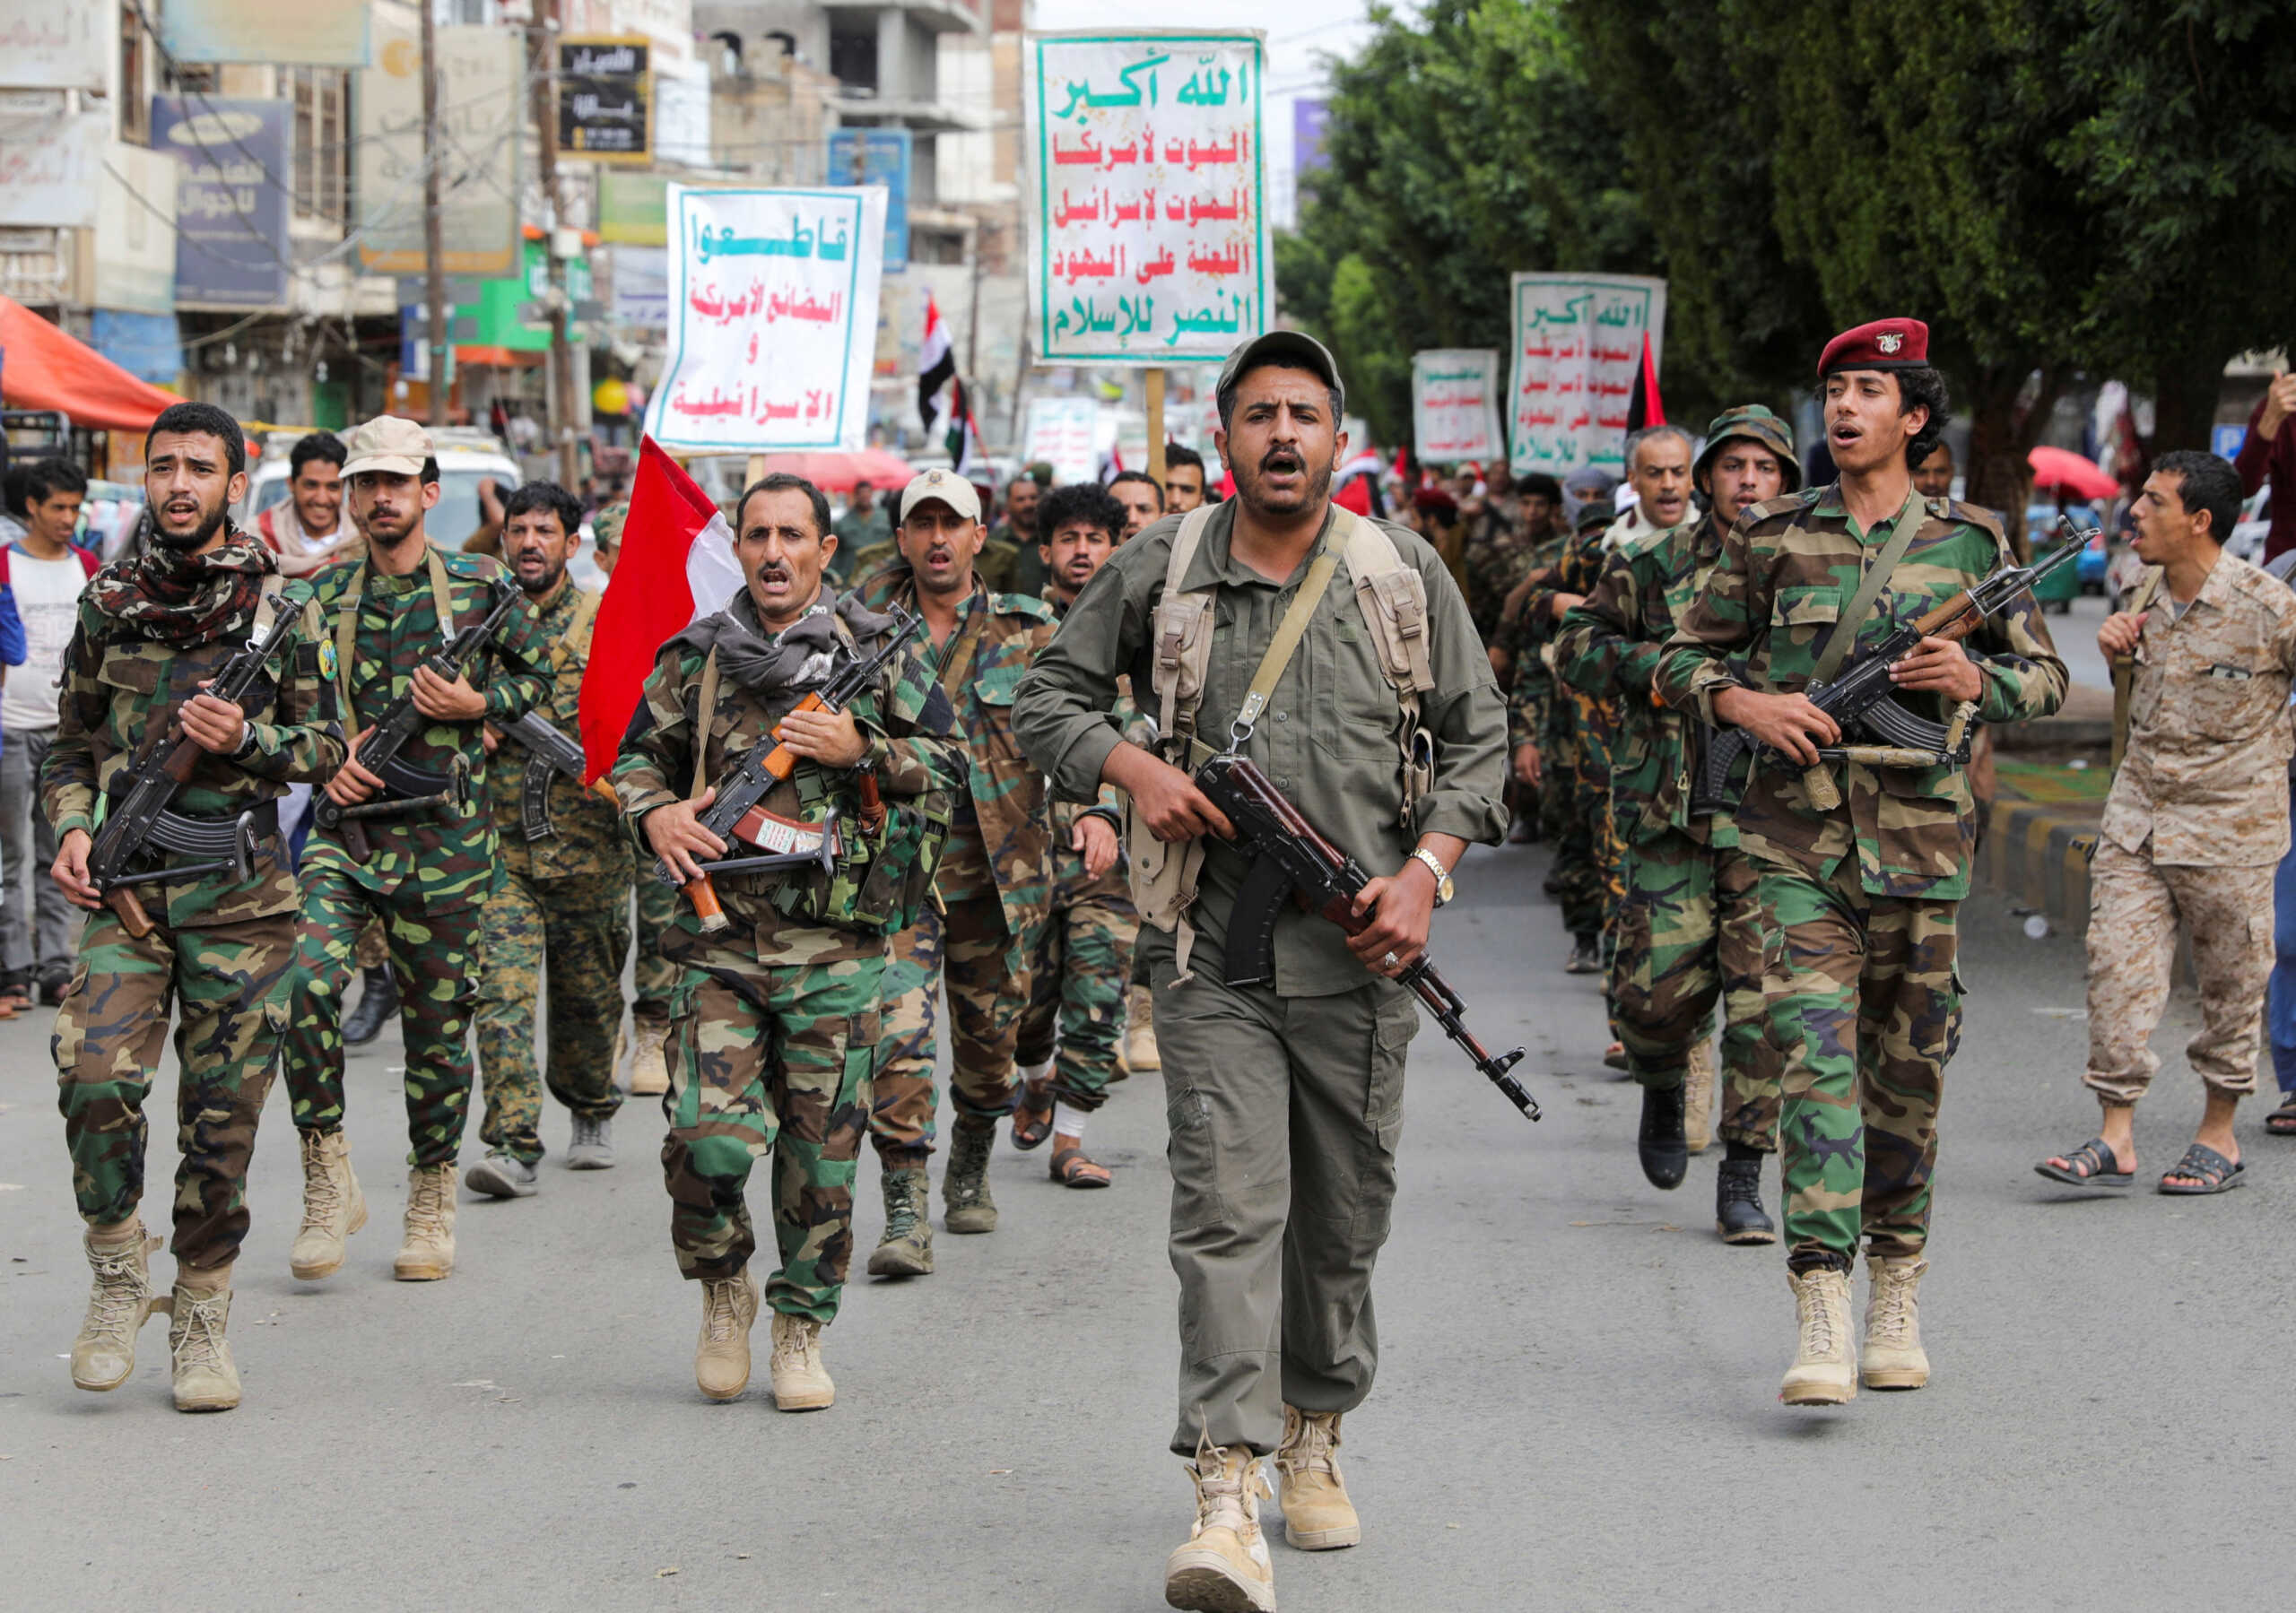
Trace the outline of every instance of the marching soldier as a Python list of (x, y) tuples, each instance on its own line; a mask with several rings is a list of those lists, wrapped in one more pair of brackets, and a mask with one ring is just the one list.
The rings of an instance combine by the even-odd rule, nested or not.
[[(381, 921), (400, 990), (410, 1170), (403, 1244), (393, 1264), (399, 1280), (440, 1280), (454, 1269), (457, 1166), (473, 1079), (469, 1036), (476, 1000), (479, 913), (498, 882), (498, 848), (484, 791), (483, 725), (507, 725), (551, 695), (549, 646), (523, 600), (463, 675), (448, 681), (425, 663), (458, 631), (483, 621), (494, 610), (498, 561), (440, 550), (425, 534), (424, 516), (440, 494), (429, 433), (412, 421), (383, 415), (353, 431), (344, 481), (366, 541), (363, 556), (337, 565), (317, 578), (316, 603), (332, 635), (350, 755), (323, 793), (347, 814), (332, 828), (316, 823), (305, 848), (284, 1067), (305, 1166), (303, 1222), (290, 1255), (294, 1276), (311, 1281), (340, 1270), (348, 1238), (367, 1218), (344, 1132), (342, 998), (358, 932), (370, 915)], [(400, 765), (439, 782), (435, 800), (399, 806), (360, 759), (361, 745), (393, 701), (408, 693), (425, 723), (399, 757)]]
[[(578, 779), (552, 772), (545, 780), (544, 834), (531, 839), (523, 791), (535, 759), (514, 740), (489, 728), (490, 790), (503, 877), (483, 913), (476, 1027), (485, 1102), (481, 1134), (490, 1151), (464, 1177), (473, 1191), (503, 1199), (531, 1195), (537, 1190), (543, 1076), (535, 1065), (535, 1015), (547, 1014), (549, 1090), (573, 1115), (568, 1167), (601, 1170), (615, 1164), (610, 1123), (622, 1101), (614, 1083), (615, 1045), (622, 1015), (621, 969), (631, 942), (631, 852), (615, 809)], [(579, 540), (580, 506), (557, 484), (537, 481), (515, 489), (505, 499), (501, 547), (512, 577), (533, 606), (554, 677), (551, 695), (531, 713), (578, 745), (580, 689), (600, 594), (576, 587), (566, 568)]]
[[(1750, 507), (1724, 541), (1718, 560), (1659, 661), (1655, 687), (1672, 707), (1710, 725), (1741, 726), (1762, 746), (1736, 814), (1741, 847), (1757, 863), (1771, 1036), (1783, 1057), (1779, 1135), (1790, 1280), (1797, 1300), (1800, 1340), (1780, 1395), (1789, 1404), (1837, 1404), (1868, 1388), (1921, 1388), (1929, 1374), (1918, 1325), (1944, 1069), (1958, 1041), (1961, 990), (1955, 970), (1957, 904), (1969, 889), (1974, 807), (1962, 769), (1822, 759), (1819, 750), (1841, 744), (1842, 728), (1803, 691), (1832, 680), (1857, 643), (1872, 644), (2010, 561), (1995, 517), (1969, 505), (1919, 498), (1909, 474), (1944, 429), (1944, 379), (1927, 364), (1926, 325), (1893, 317), (1846, 331), (1828, 344), (1818, 365), (1836, 483)], [(2045, 717), (2062, 702), (2067, 677), (2030, 594), (1979, 627), (1967, 644), (1926, 637), (1892, 669), (1896, 691), (1940, 720), (2003, 722)], [(1852, 1349), (1849, 1270), (1863, 1241), (1872, 1278), (1862, 1361)]]
[(978, 499), (970, 484), (945, 471), (929, 471), (914, 479), (901, 495), (897, 534), (902, 559), (859, 585), (863, 598), (877, 609), (891, 603), (923, 613), (933, 674), (952, 703), (967, 753), (967, 777), (935, 879), (935, 900), (893, 939), (870, 1127), (882, 1166), (888, 1225), (868, 1266), (872, 1275), (918, 1276), (933, 1270), (926, 1171), (935, 1134), (935, 998), (946, 976), (952, 1034), (954, 1128), (943, 1183), (946, 1229), (960, 1234), (993, 1232), (998, 1218), (987, 1175), (997, 1123), (1013, 1108), (1018, 1021), (1030, 993), (1029, 949), (1048, 902), (1051, 833), (1044, 777), (1023, 758), (1012, 729), (1012, 703), (1022, 673), (1053, 633), (1053, 611), (1039, 600), (993, 591), (978, 579), (972, 564), (983, 541)]
[[(833, 810), (841, 838), (834, 872), (720, 873), (710, 881), (728, 924), (713, 933), (684, 898), (663, 944), (680, 972), (672, 997), (664, 1170), (672, 1203), (671, 1236), (682, 1274), (702, 1285), (703, 1321), (694, 1361), (698, 1385), (712, 1400), (732, 1400), (746, 1387), (760, 1290), (746, 1270), (757, 1240), (744, 1197), (753, 1160), (770, 1156), (778, 1267), (763, 1294), (773, 1313), (770, 1373), (777, 1406), (786, 1412), (829, 1407), (835, 1387), (822, 1360), (821, 1331), (835, 1318), (849, 1264), (853, 1184), (865, 1127), (890, 932), (908, 927), (924, 907), (962, 765), (950, 705), (915, 646), (883, 668), (877, 685), (838, 712), (794, 709), (848, 657), (878, 651), (894, 623), (821, 582), (835, 545), (826, 499), (804, 479), (777, 473), (747, 489), (734, 510), (745, 590), (662, 647), (613, 774), (651, 880), (657, 857), (691, 883), (705, 860), (757, 854), (756, 846), (731, 846), (697, 820), (739, 759), (776, 733), (798, 764), (761, 802), (791, 834), (819, 833)], [(874, 820), (865, 780), (883, 796)]]
[[(1053, 801), (1053, 871), (1048, 913), (1032, 957), (1031, 994), (1019, 1028), (1016, 1057), (1025, 1080), (1013, 1124), (1015, 1147), (1030, 1150), (1052, 1137), (1051, 1177), (1072, 1189), (1108, 1186), (1111, 1173), (1083, 1151), (1087, 1120), (1103, 1104), (1115, 1072), (1133, 968), (1138, 921), (1119, 863), (1120, 802), (1112, 786), (1103, 785), (1092, 805)], [(1046, 496), (1038, 516), (1046, 603), (1063, 616), (1084, 586), (1114, 552), (1126, 525), (1126, 506), (1099, 483), (1058, 487)], [(1119, 695), (1118, 715), (1128, 728), (1133, 714), (1129, 698)]]
[[(1166, 1565), (1166, 1600), (1179, 1609), (1273, 1609), (1273, 1574), (1258, 1521), (1259, 1458), (1273, 1453), (1288, 1539), (1305, 1550), (1354, 1545), (1361, 1529), (1337, 1465), (1341, 1418), (1369, 1394), (1378, 1356), (1369, 1279), (1388, 1227), (1414, 999), (1391, 978), (1416, 959), (1465, 846), (1504, 834), (1505, 712), (1462, 596), (1434, 549), (1401, 528), (1361, 519), (1330, 503), (1330, 482), (1345, 449), (1340, 380), (1328, 351), (1299, 332), (1273, 332), (1236, 348), (1218, 379), (1219, 448), (1239, 487), (1233, 501), (1161, 522), (1120, 549), (1078, 600), (1022, 687), (1016, 719), (1031, 754), (1067, 800), (1090, 802), (1107, 782), (1129, 795), (1133, 887), (1152, 963), (1171, 1132), (1170, 1259), (1180, 1282), (1181, 1369), (1174, 1450), (1193, 1461), (1196, 1524)], [(1231, 827), (1181, 767), (1124, 740), (1110, 711), (1125, 673), (1172, 759), (1193, 767), (1192, 741), (1231, 742), (1262, 767), (1322, 833), (1376, 874), (1357, 899), (1370, 922), (1361, 935), (1289, 908), (1275, 920), (1272, 984), (1231, 987), (1222, 964), (1245, 863), (1221, 837)]]
[(1750, 404), (1715, 418), (1692, 476), (1710, 504), (1703, 519), (1626, 542), (1610, 554), (1594, 593), (1567, 612), (1557, 643), (1557, 662), (1574, 684), (1625, 690), (1611, 772), (1613, 811), (1625, 846), (1625, 901), (1611, 977), (1612, 1003), (1631, 1071), (1645, 1088), (1643, 1169), (1654, 1184), (1671, 1189), (1682, 1180), (1689, 1153), (1704, 1148), (1715, 1070), (1709, 1020), (1718, 999), (1726, 1006), (1721, 1063), (1728, 1089), (1720, 1129), (1729, 1153), (1718, 1175), (1718, 1228), (1726, 1243), (1770, 1244), (1776, 1233), (1760, 1201), (1761, 1158), (1775, 1149), (1779, 1077), (1764, 1028), (1756, 867), (1738, 848), (1730, 814), (1693, 812), (1688, 776), (1699, 755), (1678, 715), (1651, 700), (1652, 671), (1742, 510), (1800, 485), (1790, 429), (1768, 409)]
[[(226, 516), (246, 489), (244, 436), (234, 419), (211, 404), (185, 403), (162, 411), (146, 435), (144, 478), (152, 542), (147, 552), (98, 571), (83, 595), (65, 663), (57, 737), (42, 770), (43, 807), (59, 838), (52, 877), (72, 902), (91, 910), (53, 1040), (74, 1187), (94, 1279), (87, 1316), (71, 1353), (73, 1382), (85, 1390), (113, 1390), (133, 1373), (136, 1332), (154, 1309), (169, 1311), (174, 1404), (184, 1411), (230, 1409), (241, 1396), (227, 1333), (233, 1264), (248, 1227), (244, 1180), (289, 1002), (283, 989), (294, 946), (296, 893), (276, 810), (288, 784), (326, 777), (344, 754), (333, 702), (328, 648), (304, 583), (281, 581), (272, 551)], [(135, 765), (175, 738), (175, 725), (204, 752), (168, 810), (196, 822), (247, 824), (256, 837), (251, 868), (127, 886), (109, 907), (88, 867), (103, 797), (117, 804)], [(171, 998), (178, 1018), (180, 1162), (171, 1206), (178, 1277), (170, 1299), (154, 1298), (141, 1202), (148, 1128), (144, 1109), (161, 1054)], [(202, 690), (225, 662), (273, 624), (269, 596), (300, 619), (243, 706)], [(199, 860), (151, 847), (135, 860), (138, 872)]]

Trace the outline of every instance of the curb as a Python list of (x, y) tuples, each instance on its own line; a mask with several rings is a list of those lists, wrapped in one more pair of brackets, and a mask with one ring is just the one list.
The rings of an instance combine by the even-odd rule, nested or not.
[(2068, 811), (2060, 805), (1998, 798), (1985, 805), (1985, 837), (1978, 873), (1987, 882), (2022, 905), (2047, 915), (2056, 928), (2075, 937), (2084, 934), (2091, 913), (2091, 859), (2098, 838), (2099, 811)]

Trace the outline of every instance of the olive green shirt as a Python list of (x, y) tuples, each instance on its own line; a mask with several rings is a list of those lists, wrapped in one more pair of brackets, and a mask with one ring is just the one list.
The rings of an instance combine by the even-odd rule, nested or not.
[[(1463, 596), (1441, 557), (1416, 534), (1382, 522), (1404, 562), (1419, 572), (1426, 585), (1433, 689), (1422, 698), (1422, 719), (1433, 738), (1434, 781), (1407, 831), (1400, 821), (1399, 711), (1343, 564), (1327, 588), (1244, 750), (1321, 832), (1375, 876), (1394, 874), (1428, 832), (1495, 845), (1505, 833), (1506, 711)], [(1057, 796), (1080, 802), (1097, 800), (1104, 760), (1123, 738), (1116, 714), (1118, 678), (1127, 673), (1141, 713), (1157, 716), (1150, 628), (1181, 517), (1167, 516), (1118, 548), (1067, 611), (1057, 632), (1020, 682), (1013, 726), (1029, 757), (1051, 777)], [(1216, 627), (1196, 732), (1207, 744), (1222, 744), (1260, 662), (1312, 560), (1332, 542), (1330, 518), (1295, 574), (1279, 585), (1231, 557), (1232, 504), (1214, 512), (1183, 581), (1188, 591), (1217, 585)], [(1358, 988), (1370, 979), (1336, 925), (1287, 906), (1275, 926), (1275, 991), (1284, 996), (1319, 996)], [(1199, 933), (1193, 967), (1218, 968), (1230, 915), (1248, 864), (1239, 854), (1216, 839), (1209, 844), (1192, 922)], [(1142, 945), (1170, 950), (1170, 937), (1147, 929)]]

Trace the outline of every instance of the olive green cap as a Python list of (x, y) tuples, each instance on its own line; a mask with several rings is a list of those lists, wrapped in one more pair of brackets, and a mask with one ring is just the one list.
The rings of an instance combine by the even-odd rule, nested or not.
[(1735, 437), (1752, 440), (1771, 450), (1779, 458), (1783, 492), (1797, 491), (1803, 479), (1789, 424), (1765, 406), (1747, 403), (1726, 410), (1709, 423), (1706, 444), (1692, 465), (1693, 486), (1703, 481), (1712, 460), (1725, 442)]

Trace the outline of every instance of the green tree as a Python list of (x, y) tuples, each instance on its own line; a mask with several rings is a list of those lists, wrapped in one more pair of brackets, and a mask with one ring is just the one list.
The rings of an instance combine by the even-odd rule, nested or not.
[(1299, 229), (1276, 241), (1277, 283), (1287, 314), (1330, 344), (1350, 382), (1351, 406), (1363, 411), (1382, 442), (1408, 439), (1410, 355), (1433, 346), (1507, 346), (1509, 277), (1513, 271), (1553, 268), (1649, 272), (1655, 247), (1624, 172), (1622, 149), (1547, 0), (1437, 1), (1411, 22), (1385, 6), (1373, 6), (1374, 36), (1355, 61), (1332, 64), (1332, 108), (1325, 144), (1329, 164), (1303, 195)]

